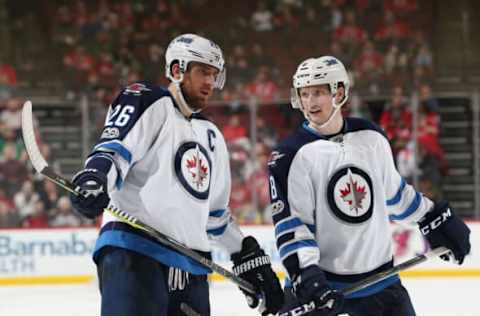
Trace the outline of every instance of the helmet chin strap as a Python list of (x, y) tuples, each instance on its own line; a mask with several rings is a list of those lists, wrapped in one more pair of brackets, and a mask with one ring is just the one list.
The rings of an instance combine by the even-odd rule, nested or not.
[[(331, 123), (333, 119), (340, 110), (342, 106), (346, 103), (347, 99), (345, 96), (341, 103), (337, 104), (335, 102), (335, 96), (333, 96), (332, 99), (332, 107), (331, 112), (328, 118), (325, 122), (318, 126), (317, 127), (318, 129), (322, 129), (326, 127)], [(309, 119), (309, 115), (304, 110), (304, 115), (307, 119), (309, 122), (313, 122)]]
[(190, 107), (187, 103), (184, 97), (181, 86), (181, 82), (183, 81), (183, 74), (182, 72), (179, 79), (172, 79), (172, 84), (175, 90), (176, 100), (183, 114), (188, 117), (192, 115), (193, 113), (197, 113), (201, 111), (201, 109), (199, 110), (195, 110)]

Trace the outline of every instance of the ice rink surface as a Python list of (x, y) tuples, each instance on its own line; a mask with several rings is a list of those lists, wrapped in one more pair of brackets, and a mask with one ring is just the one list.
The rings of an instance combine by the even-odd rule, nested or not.
[[(17, 286), (0, 286), (0, 316), (94, 316), (99, 315), (99, 304), (100, 298), (95, 284), (87, 285)], [(402, 281), (409, 291), (416, 309), (418, 316), (480, 316), (480, 278), (473, 278), (415, 279), (409, 278)], [(259, 315), (256, 311), (250, 310), (246, 304), (243, 295), (234, 285), (225, 282), (212, 283), (210, 298), (212, 306), (212, 316), (238, 316)]]

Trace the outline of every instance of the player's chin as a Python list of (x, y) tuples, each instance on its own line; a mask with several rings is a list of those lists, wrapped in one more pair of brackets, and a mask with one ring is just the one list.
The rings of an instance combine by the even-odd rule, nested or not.
[(327, 119), (322, 116), (313, 116), (315, 117), (311, 117), (311, 120), (315, 125), (320, 126), (324, 124), (327, 120)]
[(209, 97), (200, 97), (196, 99), (196, 108), (199, 110), (201, 110), (208, 106)]

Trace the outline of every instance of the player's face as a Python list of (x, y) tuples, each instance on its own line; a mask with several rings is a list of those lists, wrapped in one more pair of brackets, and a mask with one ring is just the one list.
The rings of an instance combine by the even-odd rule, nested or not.
[(299, 94), (303, 108), (303, 110), (307, 117), (309, 121), (315, 124), (320, 125), (327, 121), (332, 111), (332, 95), (330, 92), (328, 85), (318, 85), (316, 86), (304, 87), (299, 89)]
[(212, 95), (216, 79), (219, 73), (218, 69), (208, 65), (199, 63), (191, 63), (189, 66), (187, 71), (184, 76), (183, 83), (183, 90), (187, 103), (196, 110), (205, 108), (209, 99)]

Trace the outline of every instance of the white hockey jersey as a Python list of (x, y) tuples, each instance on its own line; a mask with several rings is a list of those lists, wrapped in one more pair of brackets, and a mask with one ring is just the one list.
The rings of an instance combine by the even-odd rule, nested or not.
[[(417, 192), (401, 178), (395, 167), (389, 142), (379, 127), (363, 119), (345, 118), (342, 133), (330, 138), (324, 137), (304, 123), (298, 131), (282, 143), (272, 154), (268, 163), (270, 175), (270, 189), (277, 246), (282, 261), (291, 278), (296, 277), (302, 268), (315, 264), (324, 270), (328, 281), (336, 288), (343, 288), (368, 276), (391, 267), (393, 260), (392, 238), (389, 224), (390, 220), (396, 221), (417, 222), (434, 205), (431, 201)], [(373, 294), (398, 280), (398, 275), (350, 296), (357, 297)]]
[[(123, 90), (110, 107), (102, 134), (86, 163), (86, 167), (101, 170), (107, 174), (111, 204), (129, 213), (159, 231), (175, 239), (190, 248), (204, 253), (208, 256), (210, 249), (210, 239), (214, 238), (224, 245), (230, 253), (240, 250), (242, 235), (230, 216), (228, 206), (230, 191), (230, 172), (228, 152), (222, 134), (214, 124), (197, 114), (188, 119), (182, 114), (169, 91), (162, 88), (139, 83), (130, 86)], [(169, 266), (174, 266), (195, 274), (203, 274), (209, 271), (185, 257), (159, 244), (140, 231), (118, 221), (108, 213), (104, 213), (102, 227), (95, 249), (94, 258), (100, 249), (106, 246), (115, 246), (129, 249), (153, 258)]]

